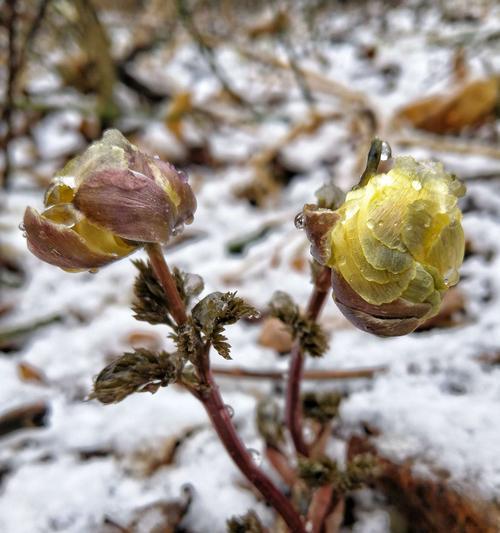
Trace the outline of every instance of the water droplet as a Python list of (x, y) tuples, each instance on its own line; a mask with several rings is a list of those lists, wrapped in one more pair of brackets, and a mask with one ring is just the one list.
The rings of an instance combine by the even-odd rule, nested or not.
[(356, 215), (359, 210), (359, 206), (357, 205), (352, 205), (346, 209), (345, 216), (345, 220), (349, 220), (351, 218), (355, 215)]
[(412, 187), (417, 191), (421, 190), (422, 189), (422, 185), (420, 181), (418, 180), (413, 180), (412, 183)]
[(230, 418), (233, 418), (234, 416), (234, 409), (231, 405), (227, 404), (225, 404), (225, 408), (228, 413)]
[(382, 141), (381, 150), (381, 155), (380, 157), (381, 161), (385, 161), (391, 158), (392, 152), (390, 145), (385, 141)]
[(260, 466), (262, 459), (260, 452), (254, 449), (250, 448), (247, 449), (247, 450), (249, 454), (250, 454), (253, 461), (257, 466)]
[(384, 223), (381, 219), (380, 221), (378, 221), (377, 225), (378, 227), (382, 227)]
[(295, 227), (300, 230), (304, 229), (305, 223), (305, 221), (303, 212), (301, 212), (297, 214), (294, 220)]
[(92, 268), (87, 271), (91, 274), (97, 274), (99, 270), (98, 268)]
[(303, 429), (303, 434), (306, 441), (312, 441), (316, 435), (316, 434), (311, 425), (307, 423), (305, 423)]
[(23, 231), (21, 232), (25, 233), (25, 227), (24, 223), (20, 223), (18, 227), (20, 231)]
[(158, 160), (160, 160), (160, 156), (156, 154), (153, 156), (153, 159)]
[(372, 219), (369, 219), (367, 223), (367, 227), (371, 230), (373, 230), (375, 226), (375, 225)]
[(423, 225), (426, 228), (430, 227), (431, 224), (430, 221), (426, 220)]
[(312, 532), (314, 526), (312, 521), (310, 520), (306, 522), (305, 527), (306, 532)]

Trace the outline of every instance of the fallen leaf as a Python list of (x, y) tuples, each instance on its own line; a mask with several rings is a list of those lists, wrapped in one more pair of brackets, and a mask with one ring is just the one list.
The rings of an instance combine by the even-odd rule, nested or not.
[(22, 381), (29, 382), (33, 382), (41, 384), (47, 384), (47, 379), (42, 370), (28, 363), (24, 362), (20, 362), (17, 367), (18, 375)]
[(293, 341), (292, 335), (288, 329), (283, 323), (282, 321), (274, 317), (268, 317), (263, 322), (262, 329), (258, 341), (260, 345), (273, 349), (280, 353), (286, 353), (290, 351), (292, 347)]
[(471, 81), (463, 85), (450, 96), (446, 95), (436, 95), (419, 100), (408, 105), (397, 112), (395, 120), (407, 122), (415, 128), (438, 134), (453, 133), (460, 133), (464, 128), (477, 126), (481, 124), (489, 117), (493, 116), (499, 101), (499, 77), (492, 77), (487, 79)]

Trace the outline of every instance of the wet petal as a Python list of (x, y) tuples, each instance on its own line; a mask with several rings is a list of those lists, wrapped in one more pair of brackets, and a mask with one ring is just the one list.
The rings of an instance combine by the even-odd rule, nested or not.
[(151, 179), (141, 174), (125, 171), (109, 170), (92, 174), (80, 186), (74, 199), (74, 204), (91, 222), (108, 230), (125, 239), (142, 242), (167, 242), (175, 225), (175, 209), (172, 203), (163, 190)]
[(91, 250), (82, 238), (69, 226), (55, 222), (44, 217), (32, 208), (28, 207), (25, 212), (23, 223), (26, 232), (28, 248), (37, 257), (46, 262), (68, 270), (86, 270), (98, 268), (115, 261), (120, 256)]

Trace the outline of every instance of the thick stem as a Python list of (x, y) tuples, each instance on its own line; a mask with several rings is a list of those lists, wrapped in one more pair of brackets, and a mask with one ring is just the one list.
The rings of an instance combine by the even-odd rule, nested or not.
[[(209, 366), (208, 353), (200, 353), (200, 360), (205, 364), (200, 364), (198, 370), (203, 386), (201, 390), (189, 389), (203, 404), (216, 431), (225, 448), (234, 462), (245, 476), (258, 490), (280, 515), (293, 533), (306, 533), (301, 517), (290, 502), (281, 492), (271, 480), (255, 463), (251, 455), (240, 439), (232, 422), (231, 417), (215, 382)], [(153, 270), (164, 290), (168, 301), (171, 314), (178, 325), (184, 324), (188, 319), (184, 303), (180, 296), (173, 278), (163, 255), (161, 248), (158, 244), (147, 244), (146, 248)], [(201, 345), (200, 350), (206, 351), (208, 347)]]
[[(292, 349), (286, 398), (285, 420), (293, 441), (296, 451), (303, 456), (308, 456), (309, 452), (309, 448), (303, 437), (302, 426), (302, 408), (300, 394), (300, 387), (303, 374), (304, 355), (299, 343), (297, 341)], [(330, 286), (330, 268), (324, 267), (315, 275), (314, 288), (307, 306), (306, 313), (309, 318), (313, 320), (317, 320), (328, 294)]]
[(155, 243), (149, 243), (145, 248), (148, 254), (150, 262), (154, 272), (164, 291), (169, 305), (169, 309), (175, 321), (179, 326), (187, 322), (187, 316), (184, 303), (180, 296), (174, 279), (164, 258), (162, 250), (160, 245)]
[(261, 469), (257, 465), (237, 434), (229, 414), (220, 394), (219, 388), (214, 381), (210, 372), (208, 378), (210, 383), (210, 387), (205, 394), (199, 396), (223, 445), (234, 462), (245, 476), (259, 491), (281, 516), (289, 528), (291, 532), (305, 533), (305, 529), (300, 516), (291, 503)]

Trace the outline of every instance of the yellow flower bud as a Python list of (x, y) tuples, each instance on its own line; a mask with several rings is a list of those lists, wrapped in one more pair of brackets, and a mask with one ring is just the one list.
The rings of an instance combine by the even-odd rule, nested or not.
[(71, 160), (54, 178), (45, 195), (45, 210), (40, 214), (31, 208), (27, 208), (23, 222), (30, 251), (43, 260), (67, 270), (84, 270), (97, 268), (128, 255), (145, 242), (165, 242), (186, 223), (191, 223), (196, 206), (196, 201), (185, 175), (169, 164), (141, 152), (116, 130), (106, 131), (102, 139), (93, 143), (83, 154)]
[[(313, 243), (312, 252), (318, 260), (331, 268), (334, 299), (345, 316), (361, 329), (383, 336), (402, 335), (412, 331), (425, 320), (438, 312), (443, 294), (447, 288), (457, 283), (459, 278), (458, 270), (464, 257), (464, 235), (461, 223), (462, 215), (456, 200), (465, 193), (465, 187), (452, 175), (446, 173), (441, 162), (417, 162), (411, 157), (395, 158), (393, 168), (386, 173), (376, 174), (363, 181), (361, 186), (348, 193), (344, 202), (335, 212), (306, 206), (304, 210), (306, 230)], [(319, 218), (325, 223), (327, 211), (331, 221), (326, 228), (320, 229)]]

